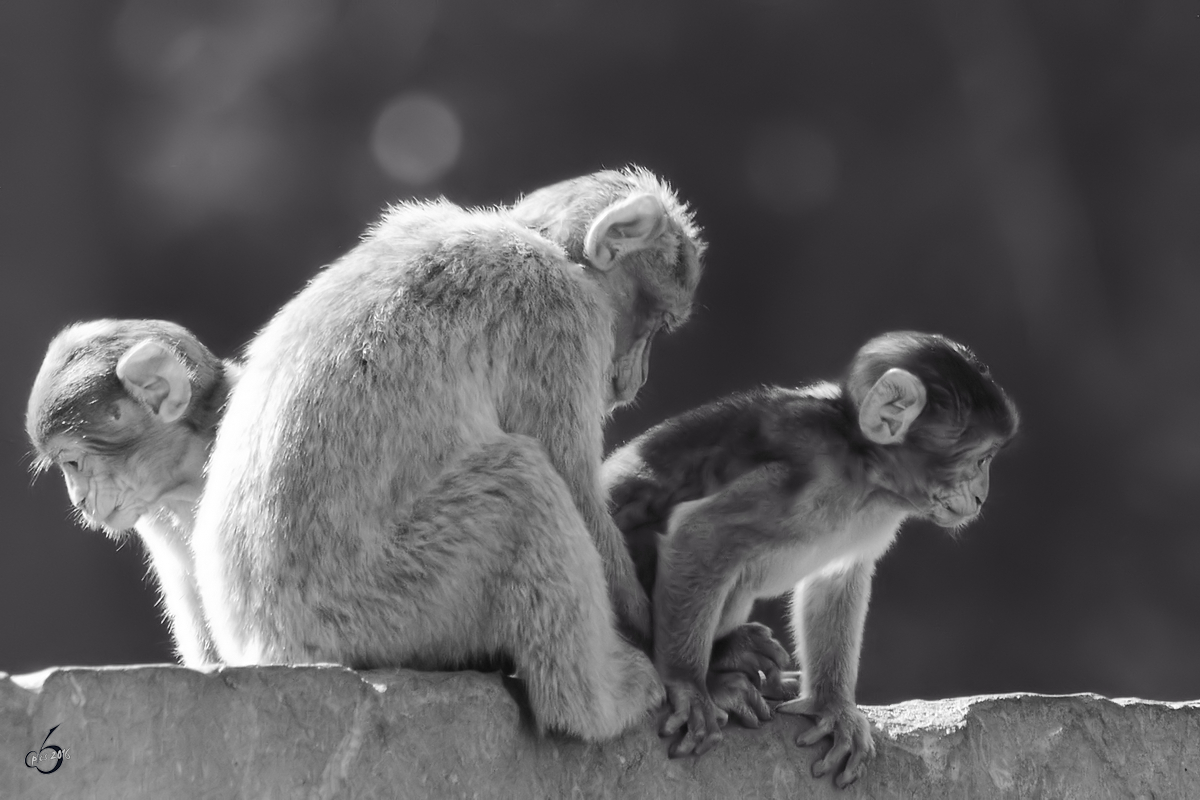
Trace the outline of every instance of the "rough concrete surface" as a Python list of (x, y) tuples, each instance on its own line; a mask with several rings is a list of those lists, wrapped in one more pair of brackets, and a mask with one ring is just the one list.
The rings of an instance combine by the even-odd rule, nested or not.
[[(781, 716), (756, 732), (731, 726), (723, 743), (702, 758), (669, 759), (651, 721), (604, 746), (533, 734), (514, 681), (475, 672), (429, 673), (395, 670), (358, 673), (338, 667), (224, 669), (206, 673), (169, 666), (58, 669), (27, 676), (0, 676), (0, 798), (381, 798), (956, 798), (1200, 798), (1200, 703), (1168, 703), (1075, 696), (1008, 695), (906, 703), (865, 709), (875, 723), (879, 754), (865, 779), (844, 792), (810, 776), (809, 767), (823, 748), (795, 747), (794, 735), (808, 725), (802, 718)], [(61, 748), (68, 757), (49, 775), (24, 765), (44, 744)], [(51, 749), (34, 765), (49, 771)]]

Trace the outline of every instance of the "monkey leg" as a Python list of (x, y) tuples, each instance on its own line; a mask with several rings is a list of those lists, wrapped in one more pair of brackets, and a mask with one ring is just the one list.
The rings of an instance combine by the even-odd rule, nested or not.
[[(669, 749), (670, 755), (701, 754), (722, 739), (720, 728), (731, 712), (747, 721), (761, 719), (765, 704), (747, 674), (756, 663), (748, 643), (760, 644), (758, 627), (744, 627), (763, 580), (746, 567), (772, 550), (785, 538), (776, 515), (787, 510), (779, 487), (788, 477), (777, 468), (764, 467), (744, 475), (715, 495), (678, 504), (671, 515), (667, 534), (660, 550), (654, 595), (655, 661), (663, 675), (673, 712), (659, 732), (670, 736), (687, 725), (685, 736)], [(716, 637), (733, 635), (729, 644), (742, 659), (730, 661), (729, 647), (716, 653), (726, 661), (745, 669), (743, 682), (735, 677), (714, 677), (711, 660)], [(720, 690), (718, 695), (725, 707), (711, 693), (714, 687)]]
[(515, 435), (492, 447), (503, 460), (502, 468), (512, 492), (496, 511), (503, 515), (515, 548), (507, 567), (494, 580), (496, 621), (520, 675), (528, 684), (531, 705), (540, 726), (569, 732), (589, 740), (605, 740), (622, 732), (660, 704), (664, 695), (659, 677), (648, 657), (618, 636), (600, 555), (566, 485), (535, 440)]
[[(663, 687), (649, 658), (617, 635), (601, 558), (564, 482), (534, 438), (513, 435), (491, 441), (457, 463), (414, 508), (393, 553), (394, 575), (411, 574), (423, 543), (437, 542), (436, 561), (423, 557), (425, 579), (443, 593), (411, 620), (410, 631), (397, 632), (400, 639), (415, 634), (425, 639), (425, 666), (497, 652), (509, 655), (526, 686), (534, 717), (540, 729), (557, 729), (594, 742), (616, 736), (662, 703)], [(443, 639), (457, 636), (467, 641), (456, 644)]]
[(711, 695), (709, 662), (717, 626), (736, 574), (731, 572), (718, 573), (711, 565), (720, 563), (708, 548), (718, 541), (706, 532), (707, 518), (694, 512), (708, 501), (694, 501), (684, 513), (674, 515), (669, 532), (660, 549), (654, 593), (654, 642), (655, 662), (663, 676), (671, 712), (660, 727), (660, 736), (672, 737), (683, 730), (683, 736), (668, 747), (669, 756), (701, 755), (724, 739), (721, 729), (729, 717)]
[[(583, 335), (571, 336), (557, 327), (535, 336), (556, 336), (557, 346), (545, 352), (539, 374), (556, 376), (550, 392), (542, 380), (533, 384), (537, 391), (522, 392), (519, 405), (502, 410), (501, 423), (506, 430), (527, 434), (542, 444), (545, 459), (561, 479), (599, 554), (612, 607), (622, 630), (642, 641), (649, 641), (652, 631), (650, 600), (638, 578), (638, 573), (622, 533), (610, 513), (606, 492), (602, 490), (603, 422), (607, 415), (606, 405), (596, 388), (603, 383), (602, 374), (588, 374), (580, 381), (580, 374), (608, 361), (612, 342), (606, 338), (611, 321), (602, 314), (589, 321)], [(606, 331), (604, 336), (591, 335), (599, 327)]]
[(421, 669), (452, 669), (507, 655), (527, 684), (530, 704), (539, 729), (556, 729), (596, 742), (617, 735), (658, 706), (663, 698), (662, 684), (650, 659), (618, 636), (600, 556), (564, 482), (536, 439), (498, 434), (452, 462), (405, 511), (356, 536), (348, 545), (328, 553), (301, 576), (285, 576), (276, 589), (283, 598), (274, 608), (277, 629), (263, 647), (269, 659), (285, 663), (338, 662), (361, 668), (400, 666)]

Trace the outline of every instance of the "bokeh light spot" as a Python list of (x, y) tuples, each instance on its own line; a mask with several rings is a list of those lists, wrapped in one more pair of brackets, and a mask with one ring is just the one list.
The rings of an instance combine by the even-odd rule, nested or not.
[(826, 203), (837, 188), (839, 176), (836, 148), (827, 136), (812, 126), (801, 123), (790, 122), (763, 128), (749, 140), (745, 155), (746, 178), (750, 191), (761, 205), (781, 215), (795, 215), (809, 211)]
[(379, 166), (391, 177), (414, 186), (423, 186), (436, 180), (448, 172), (458, 160), (463, 140), (462, 127), (456, 114), (446, 102), (433, 95), (413, 93), (395, 97), (384, 106), (374, 125), (371, 138), (372, 151)]

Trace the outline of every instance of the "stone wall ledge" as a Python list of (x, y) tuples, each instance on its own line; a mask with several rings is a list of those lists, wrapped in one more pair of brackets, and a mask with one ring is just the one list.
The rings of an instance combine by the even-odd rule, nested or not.
[[(864, 779), (844, 792), (809, 774), (820, 748), (800, 749), (792, 742), (807, 721), (782, 715), (755, 732), (730, 725), (725, 741), (702, 758), (669, 759), (651, 721), (606, 745), (588, 745), (562, 736), (534, 736), (514, 681), (475, 672), (422, 673), (405, 670), (358, 672), (335, 666), (232, 668), (203, 672), (162, 665), (101, 668), (61, 668), (25, 676), (0, 676), (0, 798), (346, 798), (371, 797), (430, 798), (972, 798), (1200, 799), (1200, 702), (1168, 703), (1085, 695), (1053, 696), (1020, 694), (909, 702), (865, 709), (875, 724), (879, 754)], [(49, 729), (56, 728), (46, 744), (61, 747), (68, 757), (49, 775), (25, 766), (21, 757), (42, 746)], [(48, 771), (55, 763), (48, 758), (35, 764)]]

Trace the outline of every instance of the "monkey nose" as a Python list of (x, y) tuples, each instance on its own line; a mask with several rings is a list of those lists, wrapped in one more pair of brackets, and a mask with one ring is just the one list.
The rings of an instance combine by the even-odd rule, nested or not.
[(983, 507), (982, 506), (984, 503), (984, 498), (977, 494), (973, 495), (974, 500), (976, 512)]

